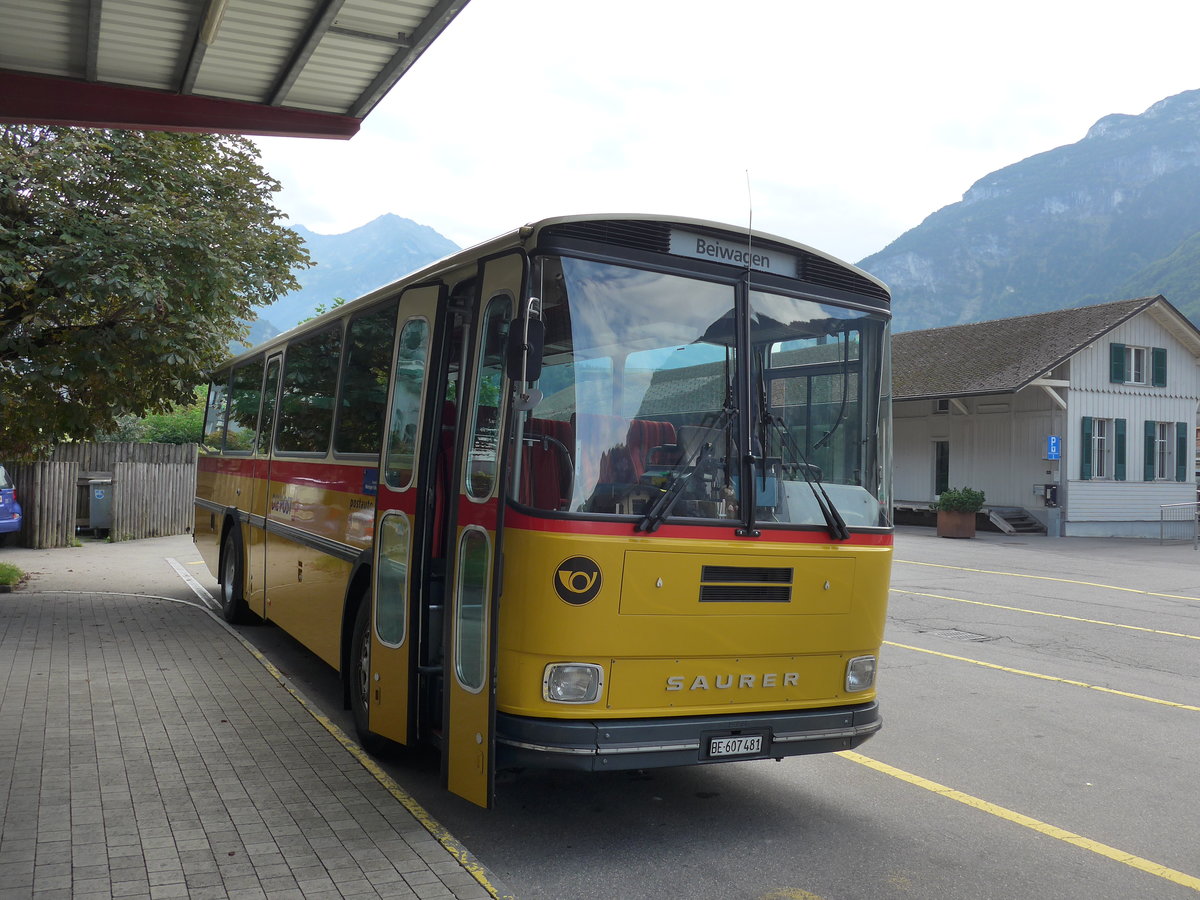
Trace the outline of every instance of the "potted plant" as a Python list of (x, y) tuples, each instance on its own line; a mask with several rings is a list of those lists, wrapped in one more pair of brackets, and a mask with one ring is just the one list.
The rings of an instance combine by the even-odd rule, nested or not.
[(937, 536), (949, 538), (974, 538), (976, 529), (976, 515), (983, 507), (985, 499), (984, 493), (967, 487), (946, 489), (930, 507), (937, 512)]

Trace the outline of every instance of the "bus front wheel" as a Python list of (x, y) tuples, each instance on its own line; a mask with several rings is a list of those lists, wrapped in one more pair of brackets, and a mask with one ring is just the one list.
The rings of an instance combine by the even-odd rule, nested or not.
[(369, 729), (369, 712), (371, 688), (371, 603), (369, 598), (364, 598), (360, 603), (355, 617), (350, 650), (350, 702), (357, 736), (361, 745), (370, 753), (379, 754), (386, 749), (387, 741)]
[(223, 618), (229, 623), (236, 624), (246, 622), (248, 609), (245, 602), (243, 592), (243, 575), (240, 548), (231, 530), (225, 538), (221, 568), (221, 610)]

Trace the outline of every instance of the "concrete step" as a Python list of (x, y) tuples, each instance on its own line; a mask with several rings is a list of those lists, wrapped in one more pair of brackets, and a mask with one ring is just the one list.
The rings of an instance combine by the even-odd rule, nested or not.
[(990, 520), (1005, 533), (1012, 534), (1046, 534), (1046, 528), (1025, 509), (1014, 507), (991, 507), (986, 510)]

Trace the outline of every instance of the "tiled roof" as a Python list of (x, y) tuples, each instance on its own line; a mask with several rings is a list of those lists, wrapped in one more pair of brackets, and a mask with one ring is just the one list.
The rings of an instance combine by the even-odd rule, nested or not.
[(893, 339), (893, 398), (898, 400), (1015, 392), (1044, 374), (1125, 321), (1158, 302), (1168, 305), (1161, 296), (1156, 296), (970, 324), (896, 334)]

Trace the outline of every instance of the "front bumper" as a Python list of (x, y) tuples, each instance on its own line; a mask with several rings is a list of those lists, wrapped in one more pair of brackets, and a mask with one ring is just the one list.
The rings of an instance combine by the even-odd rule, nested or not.
[[(851, 749), (860, 745), (883, 726), (877, 701), (857, 705), (795, 712), (740, 715), (669, 717), (647, 719), (577, 720), (540, 719), (497, 713), (496, 752), (499, 767), (523, 766), (591, 771), (611, 771), (783, 757)], [(710, 738), (742, 734), (763, 734), (762, 751), (748, 756), (710, 757), (708, 753)]]

